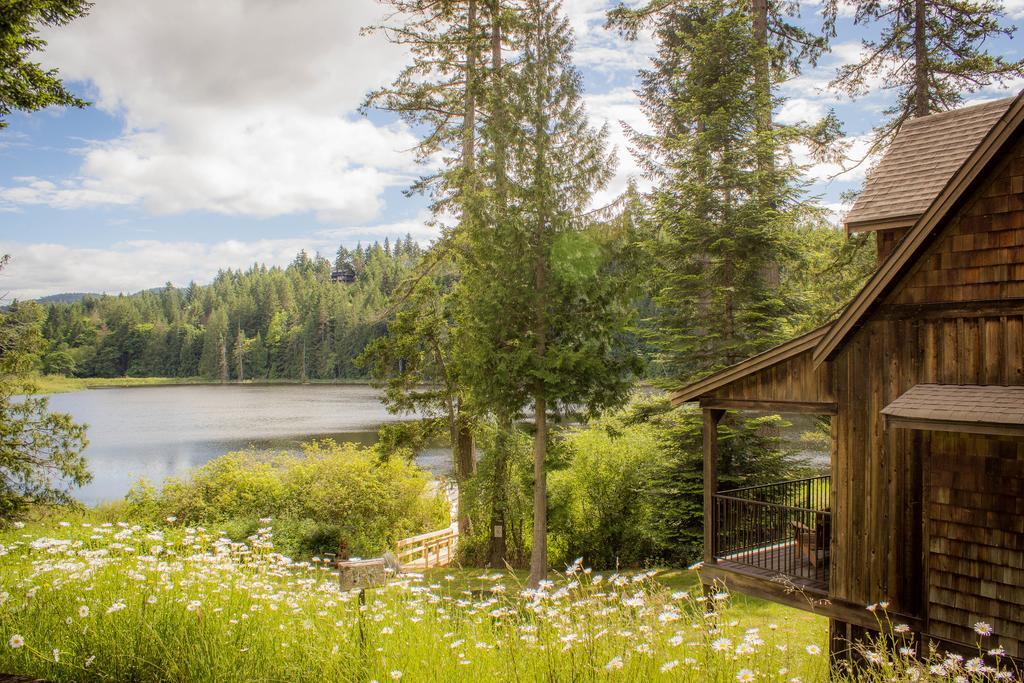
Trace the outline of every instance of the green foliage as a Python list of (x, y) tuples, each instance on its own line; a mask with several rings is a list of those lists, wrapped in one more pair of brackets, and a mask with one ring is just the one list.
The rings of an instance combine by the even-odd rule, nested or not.
[[(15, 303), (5, 312), (0, 312), (0, 522), (23, 515), (29, 507), (73, 503), (70, 490), (91, 480), (82, 451), (86, 447), (85, 426), (74, 423), (69, 415), (49, 412), (47, 398), (32, 395), (35, 389), (27, 377), (38, 362), (38, 351), (43, 346), (41, 333), (42, 311), (36, 304)], [(0, 267), (7, 261), (0, 259)]]
[[(560, 446), (567, 464), (551, 476), (551, 539), (554, 561), (568, 564), (581, 555), (587, 564), (598, 568), (652, 564), (687, 565), (701, 557), (703, 544), (703, 473), (702, 420), (699, 412), (688, 408), (672, 409), (664, 396), (636, 400), (626, 408), (583, 427), (569, 431)], [(720, 487), (726, 489), (788, 479), (802, 470), (800, 465), (783, 446), (778, 434), (786, 424), (779, 416), (745, 418), (730, 413), (720, 424)]]
[(784, 237), (790, 242), (795, 257), (785, 265), (784, 280), (793, 293), (796, 313), (787, 320), (787, 336), (793, 336), (832, 321), (857, 293), (876, 268), (876, 252), (874, 236), (868, 233), (845, 235), (844, 231), (822, 222), (810, 222), (805, 225), (796, 226)]
[(0, 128), (6, 127), (6, 118), (15, 110), (30, 112), (50, 106), (65, 106), (84, 107), (89, 104), (66, 90), (59, 78), (56, 70), (45, 70), (38, 64), (30, 60), (31, 55), (44, 49), (46, 42), (39, 35), (40, 28), (62, 26), (87, 13), (93, 4), (87, 0), (5, 0), (0, 10)]
[[(224, 380), (253, 379), (351, 379), (364, 377), (367, 371), (353, 361), (382, 332), (388, 297), (420, 258), (422, 249), (408, 237), (385, 248), (379, 244), (353, 250), (340, 249), (337, 264), (301, 253), (287, 268), (254, 266), (245, 271), (221, 271), (210, 286), (191, 285), (183, 290), (169, 285), (129, 296), (87, 297), (79, 302), (47, 304), (43, 333), (47, 344), (40, 347), (47, 372), (70, 371), (84, 377), (203, 377)], [(331, 282), (332, 268), (350, 266), (357, 275), (354, 283)]]
[(578, 557), (582, 557), (585, 564), (598, 569), (641, 566), (658, 557), (660, 548), (656, 548), (650, 535), (652, 511), (649, 498), (643, 495), (651, 479), (664, 465), (664, 455), (657, 431), (650, 423), (625, 425), (619, 417), (609, 416), (583, 427), (569, 431), (559, 445), (560, 454), (568, 461), (566, 468), (552, 472), (549, 480), (550, 494), (550, 542), (553, 567), (568, 566)]
[(475, 401), (498, 413), (515, 414), (539, 397), (553, 407), (575, 404), (596, 410), (620, 402), (640, 364), (626, 342), (634, 292), (627, 274), (616, 270), (629, 251), (614, 223), (599, 224), (584, 214), (594, 192), (605, 185), (611, 172), (606, 147), (607, 131), (590, 129), (582, 103), (580, 75), (571, 64), (572, 37), (569, 27), (554, 2), (526, 2), (510, 42), (521, 51), (520, 62), (506, 65), (500, 87), (508, 93), (503, 105), (505, 116), (491, 118), (483, 128), (482, 140), (488, 165), (482, 165), (482, 178), (498, 177), (495, 192), (481, 192), (463, 229), (469, 256), (461, 271), (458, 350), (464, 378)]
[(495, 509), (500, 510), (506, 550), (505, 561), (513, 567), (523, 567), (527, 564), (531, 548), (530, 530), (532, 522), (532, 493), (533, 481), (531, 441), (530, 436), (518, 428), (504, 429), (494, 421), (483, 421), (476, 432), (480, 452), (477, 475), (466, 483), (464, 489), (466, 509), (471, 523), (468, 532), (459, 539), (460, 562), (469, 566), (485, 566), (489, 561), (490, 527)]
[(659, 361), (669, 376), (684, 380), (733, 363), (783, 340), (785, 319), (795, 308), (791, 290), (781, 285), (780, 269), (792, 255), (783, 235), (794, 224), (799, 198), (795, 168), (785, 154), (796, 133), (786, 128), (761, 129), (761, 104), (755, 82), (759, 48), (751, 32), (751, 18), (746, 9), (724, 1), (680, 4), (662, 14), (655, 31), (660, 50), (652, 68), (641, 72), (641, 104), (655, 132), (649, 135), (633, 134), (642, 162), (659, 183), (649, 196), (647, 222), (649, 254), (655, 265), (657, 315), (653, 332), (660, 351)]
[(234, 452), (215, 459), (195, 470), (187, 479), (168, 479), (160, 492), (143, 481), (136, 484), (128, 496), (128, 514), (135, 519), (157, 521), (170, 517), (187, 524), (223, 526), (233, 538), (243, 539), (262, 526), (272, 526), (285, 553), (306, 557), (319, 553), (344, 551), (361, 556), (379, 555), (400, 538), (445, 526), (448, 512), (442, 499), (430, 494), (428, 475), (399, 454), (382, 459), (377, 448), (364, 449), (352, 444), (337, 444), (329, 440), (304, 444), (302, 455)]

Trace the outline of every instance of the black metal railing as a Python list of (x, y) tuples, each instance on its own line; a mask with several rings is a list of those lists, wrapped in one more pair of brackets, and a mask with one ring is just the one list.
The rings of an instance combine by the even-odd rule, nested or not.
[(815, 477), (723, 491), (713, 495), (713, 554), (716, 559), (740, 564), (822, 584), (827, 582), (831, 524), (830, 498), (831, 476)]

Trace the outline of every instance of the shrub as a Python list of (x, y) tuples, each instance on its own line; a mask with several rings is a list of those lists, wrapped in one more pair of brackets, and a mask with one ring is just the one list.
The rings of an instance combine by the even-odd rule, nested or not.
[(430, 475), (398, 455), (381, 459), (377, 449), (326, 441), (304, 444), (302, 455), (240, 451), (221, 456), (196, 469), (188, 479), (168, 479), (159, 492), (145, 482), (137, 482), (128, 496), (128, 513), (135, 519), (158, 521), (168, 517), (189, 525), (215, 525), (234, 539), (243, 539), (270, 522), (283, 552), (300, 557), (343, 550), (354, 556), (377, 556), (402, 537), (448, 525), (446, 502), (430, 492)]
[[(673, 409), (664, 395), (636, 400), (630, 406), (565, 434), (557, 449), (565, 463), (549, 477), (549, 527), (552, 563), (569, 563), (579, 556), (594, 567), (639, 566), (655, 563), (678, 566), (690, 564), (701, 556), (703, 536), (703, 471), (702, 420), (699, 412), (686, 407)], [(720, 423), (720, 485), (725, 488), (783, 480), (799, 471), (799, 465), (782, 445), (779, 433), (787, 424), (777, 416), (746, 418), (732, 413)]]

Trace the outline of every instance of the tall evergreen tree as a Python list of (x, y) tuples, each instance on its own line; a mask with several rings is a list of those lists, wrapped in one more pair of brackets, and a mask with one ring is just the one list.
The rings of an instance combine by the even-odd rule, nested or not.
[[(460, 227), (471, 218), (471, 196), (476, 190), (477, 131), (480, 123), (481, 93), (486, 72), (482, 57), (488, 41), (481, 15), (489, 16), (493, 29), (499, 25), (500, 3), (494, 0), (481, 9), (477, 0), (387, 0), (402, 20), (401, 24), (370, 27), (411, 50), (412, 61), (390, 85), (370, 93), (365, 104), (396, 112), (411, 124), (425, 130), (415, 150), (423, 161), (446, 153), (446, 162), (439, 171), (423, 176), (411, 189), (430, 193), (434, 214), (455, 213)], [(388, 401), (394, 409), (441, 408), (449, 423), (456, 477), (462, 483), (475, 471), (475, 452), (465, 390), (449, 346), (454, 318), (444, 313), (452, 293), (441, 291), (434, 270), (444, 262), (457, 264), (460, 251), (448, 249), (461, 238), (457, 226), (422, 264), (422, 272), (414, 273), (405, 286), (398, 289), (399, 313), (389, 325), (389, 339), (382, 340), (370, 349), (379, 355), (375, 361), (365, 356), (363, 362), (372, 364), (376, 378), (388, 384)], [(469, 522), (460, 496), (458, 526), (465, 534)], [(442, 394), (417, 390), (418, 384), (438, 381)], [(395, 358), (396, 352), (409, 355)]]
[[(885, 120), (875, 130), (873, 150), (887, 143), (908, 119), (955, 108), (962, 103), (965, 94), (1024, 75), (1024, 60), (1012, 60), (990, 53), (985, 47), (985, 41), (1000, 35), (1011, 36), (1015, 29), (1002, 23), (1002, 4), (995, 0), (854, 0), (854, 23), (880, 29), (880, 35), (874, 39), (864, 39), (861, 61), (841, 67), (831, 86), (854, 97), (864, 95), (877, 83), (880, 89), (893, 92), (897, 101), (885, 111)], [(827, 0), (826, 13), (833, 27), (838, 10), (838, 0)]]
[[(766, 133), (760, 129), (760, 96), (756, 90), (758, 41), (750, 32), (751, 18), (745, 7), (722, 0), (682, 4), (663, 13), (655, 34), (660, 49), (651, 69), (641, 72), (641, 102), (654, 133), (633, 136), (646, 170), (658, 185), (649, 198), (649, 218), (659, 290), (656, 296), (660, 317), (654, 330), (664, 366), (673, 378), (684, 380), (737, 361), (780, 340), (788, 304), (772, 266), (787, 261), (783, 230), (793, 218), (796, 169), (787, 161), (786, 146), (794, 138), (787, 128), (773, 128)], [(766, 145), (771, 149), (774, 162), (767, 170), (760, 163)]]
[(484, 126), (482, 137), (494, 169), (492, 191), (481, 195), (480, 219), (467, 226), (467, 256), (463, 265), (459, 352), (474, 398), (497, 414), (514, 415), (532, 406), (534, 430), (534, 529), (530, 581), (535, 586), (546, 575), (546, 466), (549, 414), (579, 405), (595, 411), (622, 400), (638, 362), (623, 346), (629, 319), (625, 287), (605, 276), (614, 248), (584, 214), (594, 192), (608, 181), (612, 169), (606, 149), (606, 131), (590, 129), (582, 103), (580, 76), (571, 63), (573, 40), (559, 3), (549, 0), (525, 0), (510, 38), (520, 54), (516, 63), (503, 66), (500, 89), (504, 94), (504, 117), (495, 117)]
[(14, 0), (5, 2), (0, 10), (0, 128), (7, 127), (6, 116), (17, 110), (31, 112), (50, 106), (63, 106), (86, 107), (88, 103), (69, 92), (60, 80), (56, 70), (45, 70), (28, 58), (32, 53), (42, 51), (47, 44), (38, 34), (40, 27), (63, 26), (88, 13), (93, 3), (83, 0)]

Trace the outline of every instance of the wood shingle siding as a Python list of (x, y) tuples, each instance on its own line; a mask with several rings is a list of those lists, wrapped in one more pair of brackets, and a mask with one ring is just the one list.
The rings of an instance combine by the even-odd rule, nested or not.
[(1000, 166), (982, 185), (979, 192), (954, 216), (940, 238), (916, 264), (890, 301), (899, 304), (912, 304), (998, 300), (1024, 298), (1024, 192), (1012, 192), (1012, 187), (1024, 187), (1024, 141), (1019, 141)]
[(1024, 657), (1024, 442), (994, 437), (933, 432), (927, 434), (928, 449), (927, 520), (929, 537), (927, 585), (928, 597), (928, 630), (938, 637), (971, 645), (979, 639), (971, 627), (980, 620), (992, 626), (998, 641), (1011, 657)]

